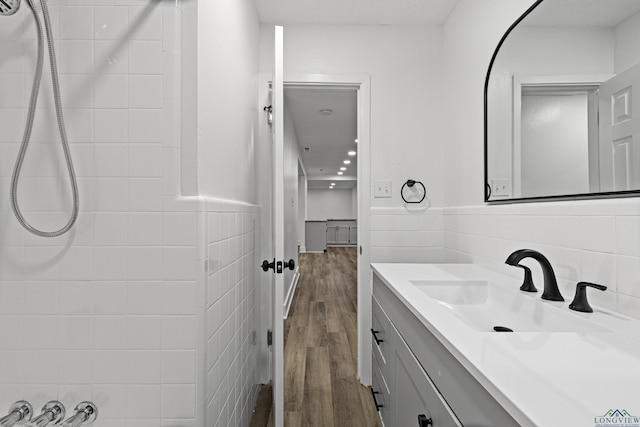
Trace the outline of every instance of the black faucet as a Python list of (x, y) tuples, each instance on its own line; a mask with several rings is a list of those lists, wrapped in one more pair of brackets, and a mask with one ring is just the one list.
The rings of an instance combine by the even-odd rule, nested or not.
[(564, 301), (564, 299), (559, 291), (555, 275), (552, 266), (546, 257), (539, 252), (531, 249), (521, 249), (511, 253), (506, 260), (506, 264), (519, 267), (525, 269), (525, 281), (522, 286), (521, 289), (532, 292), (536, 291), (531, 280), (530, 271), (528, 272), (528, 268), (519, 264), (520, 261), (525, 258), (532, 258), (539, 262), (543, 272), (544, 282), (544, 290), (541, 298), (544, 299), (554, 301)]

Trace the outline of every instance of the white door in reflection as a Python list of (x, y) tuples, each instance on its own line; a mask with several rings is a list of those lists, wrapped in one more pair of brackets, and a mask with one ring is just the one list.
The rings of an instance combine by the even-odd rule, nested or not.
[(640, 120), (638, 116), (638, 88), (640, 88), (640, 63), (618, 74), (601, 85), (599, 93), (600, 125), (599, 137), (600, 141), (600, 165), (601, 191), (615, 191), (636, 190), (640, 189), (640, 148), (638, 141), (640, 137)]
[(589, 165), (589, 110), (590, 92), (586, 90), (562, 87), (541, 87), (527, 88), (523, 86), (521, 100), (521, 197), (532, 197), (565, 194), (576, 194), (590, 192)]

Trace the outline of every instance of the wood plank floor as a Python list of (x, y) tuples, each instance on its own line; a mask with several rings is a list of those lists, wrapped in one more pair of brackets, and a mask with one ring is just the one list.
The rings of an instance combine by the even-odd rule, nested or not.
[[(284, 361), (285, 365), (284, 392), (285, 427), (377, 427), (381, 425), (372, 402), (370, 391), (359, 383), (356, 376), (357, 359), (357, 249), (352, 247), (329, 247), (326, 253), (319, 254), (311, 253), (300, 254), (299, 259), (301, 275), (289, 315), (284, 327), (285, 338)], [(256, 410), (250, 426), (257, 427), (268, 426), (268, 419), (264, 419), (264, 411)]]

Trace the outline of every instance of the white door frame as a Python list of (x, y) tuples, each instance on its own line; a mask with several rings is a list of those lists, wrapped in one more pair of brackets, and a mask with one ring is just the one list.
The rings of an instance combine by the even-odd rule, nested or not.
[[(371, 315), (371, 281), (372, 275), (370, 269), (370, 209), (371, 193), (370, 170), (370, 75), (343, 75), (303, 74), (301, 75), (285, 75), (284, 82), (286, 88), (298, 85), (305, 87), (315, 86), (329, 88), (341, 87), (358, 89), (358, 120), (357, 193), (358, 249), (359, 253), (357, 265), (358, 271), (358, 312), (357, 317), (358, 339), (357, 376), (363, 385), (371, 385), (371, 339), (368, 333)], [(271, 166), (264, 164), (268, 168), (261, 172), (261, 196), (263, 212), (261, 226), (261, 251), (265, 253), (271, 250), (270, 232), (265, 227), (271, 227), (272, 221), (270, 213), (274, 194), (267, 184), (271, 175)], [(271, 275), (261, 274), (259, 298), (260, 314), (260, 325), (270, 325), (272, 317)], [(261, 330), (260, 339), (260, 363), (258, 380), (262, 383), (266, 383), (273, 379), (271, 368), (272, 349), (267, 346), (265, 336)], [(270, 137), (265, 113), (261, 118), (261, 152), (265, 155), (270, 152)], [(269, 84), (273, 77), (266, 74), (260, 74), (259, 96), (262, 103), (269, 99)], [(265, 105), (259, 105), (261, 110)]]
[(294, 86), (335, 88), (340, 87), (356, 89), (358, 94), (357, 107), (358, 124), (357, 129), (358, 140), (357, 173), (357, 213), (358, 233), (357, 237), (359, 254), (357, 263), (358, 273), (357, 285), (358, 299), (357, 328), (358, 334), (357, 376), (364, 385), (371, 385), (371, 362), (369, 356), (371, 352), (371, 340), (368, 333), (371, 313), (371, 297), (370, 244), (370, 208), (371, 194), (370, 171), (371, 164), (370, 153), (370, 75), (293, 74), (285, 73), (284, 84), (286, 88)]

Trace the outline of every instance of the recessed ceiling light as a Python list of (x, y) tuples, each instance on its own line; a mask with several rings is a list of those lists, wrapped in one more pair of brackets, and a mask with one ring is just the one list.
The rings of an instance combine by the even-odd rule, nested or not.
[(340, 167), (341, 172), (342, 171), (344, 171), (348, 168), (344, 167)]
[(358, 139), (356, 139), (353, 141), (357, 144), (358, 143)]
[(356, 155), (356, 151), (349, 151), (347, 154), (350, 156), (354, 156)]
[(349, 160), (344, 160), (343, 164), (344, 163), (345, 164), (349, 164), (352, 162)]
[(343, 172), (337, 172), (338, 175), (343, 175)]
[(328, 108), (323, 109), (319, 110), (319, 113), (324, 116), (328, 116), (332, 114), (333, 112), (333, 110)]
[(334, 186), (337, 184), (334, 182), (332, 182), (331, 185)]

